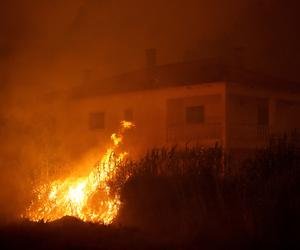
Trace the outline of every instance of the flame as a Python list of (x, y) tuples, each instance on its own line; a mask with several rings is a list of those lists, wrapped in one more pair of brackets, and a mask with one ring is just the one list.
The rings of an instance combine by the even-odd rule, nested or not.
[(38, 221), (43, 220), (48, 222), (56, 220), (65, 216), (73, 216), (85, 221), (95, 222), (99, 223), (108, 224), (112, 223), (114, 219), (117, 215), (121, 204), (118, 192), (112, 193), (109, 184), (115, 177), (120, 165), (128, 155), (127, 152), (116, 153), (116, 151), (122, 141), (125, 130), (132, 128), (134, 124), (128, 121), (121, 121), (121, 128), (118, 133), (112, 134), (111, 138), (113, 145), (107, 149), (101, 160), (92, 170), (87, 176), (79, 178), (67, 178), (63, 180), (57, 180), (50, 183), (39, 186), (34, 191), (35, 196), (33, 201), (32, 201), (22, 217), (34, 221)]

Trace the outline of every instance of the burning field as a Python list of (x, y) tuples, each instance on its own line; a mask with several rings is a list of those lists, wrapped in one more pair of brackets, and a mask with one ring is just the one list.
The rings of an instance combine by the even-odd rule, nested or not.
[[(111, 136), (112, 142), (101, 159), (86, 176), (72, 177), (57, 180), (35, 187), (33, 200), (22, 215), (23, 220), (0, 226), (0, 249), (199, 249), (200, 245), (202, 249), (252, 249), (284, 247), (291, 250), (293, 245), (299, 245), (299, 190), (300, 164), (299, 137), (289, 138), (285, 137), (272, 140), (267, 148), (257, 150), (252, 157), (242, 162), (226, 161), (226, 171), (222, 172), (224, 161), (223, 149), (218, 145), (209, 148), (197, 147), (153, 149), (137, 161), (127, 161), (127, 153), (120, 149), (126, 132), (134, 126), (131, 122), (122, 122), (119, 131)], [(232, 168), (239, 169), (237, 174)]]
[(65, 216), (72, 216), (86, 222), (91, 222), (107, 224), (111, 224), (117, 215), (121, 204), (119, 191), (118, 189), (112, 190), (110, 184), (114, 182), (122, 162), (126, 159), (127, 153), (120, 150), (119, 147), (123, 140), (125, 131), (134, 127), (133, 123), (126, 121), (121, 121), (121, 127), (118, 132), (111, 135), (112, 144), (108, 148), (102, 158), (92, 169), (86, 176), (76, 177), (71, 177), (64, 179), (59, 179), (39, 186), (34, 189), (34, 197), (29, 206), (21, 217), (34, 221), (42, 221), (49, 222), (60, 219)]

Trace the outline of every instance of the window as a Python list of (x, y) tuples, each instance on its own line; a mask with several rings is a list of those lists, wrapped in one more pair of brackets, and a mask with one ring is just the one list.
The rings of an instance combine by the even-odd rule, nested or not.
[(103, 112), (94, 112), (96, 113), (91, 113), (89, 119), (89, 126), (91, 130), (102, 129), (106, 128), (105, 127), (105, 113)]
[(262, 104), (264, 105), (260, 105), (258, 106), (257, 119), (257, 124), (263, 126), (267, 126), (269, 123), (269, 112), (268, 105), (266, 104)]
[(204, 121), (204, 106), (191, 106), (186, 108), (186, 123), (189, 124), (196, 124), (203, 123)]
[(124, 113), (124, 120), (129, 121), (133, 121), (133, 110), (130, 108), (129, 108), (125, 110)]

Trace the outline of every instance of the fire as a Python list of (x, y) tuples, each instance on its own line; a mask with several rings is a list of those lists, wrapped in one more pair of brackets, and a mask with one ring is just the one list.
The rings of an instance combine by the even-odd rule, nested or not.
[(109, 184), (115, 178), (120, 165), (127, 156), (127, 152), (116, 153), (118, 148), (123, 139), (124, 132), (128, 129), (134, 127), (134, 123), (127, 121), (122, 121), (120, 130), (116, 133), (112, 134), (111, 138), (113, 145), (107, 149), (101, 160), (96, 165), (87, 176), (79, 178), (67, 178), (63, 180), (57, 180), (50, 183), (39, 186), (34, 191), (35, 197), (27, 209), (22, 217), (34, 221), (53, 221), (66, 216), (73, 216), (85, 221), (95, 222), (99, 223), (110, 224), (117, 215), (121, 204), (118, 192), (111, 192), (111, 188)]

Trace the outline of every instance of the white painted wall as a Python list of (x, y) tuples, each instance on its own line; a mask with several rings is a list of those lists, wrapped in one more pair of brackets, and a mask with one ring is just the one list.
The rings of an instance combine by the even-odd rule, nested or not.
[[(192, 85), (140, 91), (93, 97), (73, 100), (70, 106), (72, 117), (71, 122), (79, 135), (78, 143), (82, 150), (87, 150), (91, 147), (96, 147), (103, 148), (108, 143), (110, 134), (118, 128), (120, 121), (124, 119), (124, 111), (129, 108), (133, 110), (133, 120), (137, 127), (128, 133), (126, 148), (135, 155), (142, 153), (151, 148), (173, 144), (184, 144), (187, 142), (197, 142), (205, 145), (217, 142), (224, 143), (225, 137), (224, 133), (225, 111), (224, 107), (225, 99), (225, 82), (215, 82), (217, 83), (198, 84)], [(178, 130), (184, 129), (183, 136), (170, 141), (168, 137), (170, 132), (167, 126), (167, 101), (171, 99), (182, 99), (183, 103), (183, 112), (187, 106), (203, 105), (205, 108), (205, 120), (203, 124), (191, 125), (187, 125), (183, 120), (183, 125)], [(89, 129), (89, 114), (93, 112), (105, 112), (105, 129), (93, 130)], [(178, 114), (179, 119), (185, 119), (184, 114)]]

